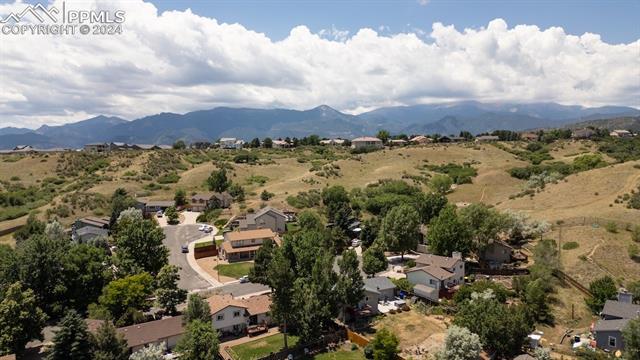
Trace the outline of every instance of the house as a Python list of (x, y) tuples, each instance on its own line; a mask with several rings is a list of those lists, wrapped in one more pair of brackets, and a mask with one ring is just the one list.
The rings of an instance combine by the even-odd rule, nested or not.
[(242, 231), (238, 230), (224, 233), (224, 240), (220, 247), (218, 255), (229, 262), (253, 260), (256, 252), (265, 240), (269, 239), (274, 241), (276, 245), (280, 246), (280, 239), (278, 235), (269, 228)]
[(185, 332), (183, 325), (183, 316), (176, 316), (154, 321), (147, 322), (119, 328), (115, 331), (123, 336), (127, 343), (130, 351), (133, 352), (152, 344), (159, 344), (164, 343), (167, 349), (171, 349), (175, 347), (182, 336)]
[(370, 307), (372, 314), (378, 314), (378, 304), (380, 301), (393, 300), (395, 296), (396, 286), (389, 278), (382, 276), (376, 276), (376, 277), (364, 279), (364, 296), (358, 305), (358, 308)]
[(132, 146), (131, 144), (131, 149), (136, 150), (157, 150), (161, 148), (157, 145), (151, 144), (133, 144)]
[(99, 228), (88, 226), (77, 229), (72, 230), (72, 240), (73, 240), (79, 243), (87, 243), (97, 238), (105, 238), (109, 235), (109, 231), (106, 229)]
[(326, 139), (320, 140), (320, 144), (323, 145), (341, 146), (344, 145), (345, 140), (337, 138), (338, 139)]
[(379, 138), (373, 137), (360, 137), (352, 140), (351, 143), (351, 147), (354, 149), (379, 149), (384, 147), (383, 142)]
[(164, 211), (170, 207), (175, 206), (175, 200), (148, 200), (138, 199), (135, 207), (143, 212), (143, 216), (148, 216), (153, 214), (159, 211)]
[(110, 145), (106, 143), (90, 143), (84, 145), (84, 151), (91, 152), (106, 152), (110, 151)]
[(389, 140), (389, 145), (392, 146), (403, 146), (407, 144), (407, 141), (403, 139), (391, 139), (393, 140)]
[(595, 135), (595, 131), (591, 129), (585, 128), (583, 129), (578, 129), (573, 131), (571, 135), (572, 139), (588, 139)]
[(503, 264), (510, 263), (512, 259), (513, 249), (510, 245), (502, 241), (494, 241), (483, 248), (479, 253), (479, 260), (488, 267), (493, 269), (497, 268), (501, 268)]
[(240, 218), (238, 221), (238, 228), (241, 230), (250, 230), (267, 228), (277, 233), (284, 233), (286, 230), (286, 224), (288, 217), (281, 211), (272, 207), (268, 206), (261, 209), (257, 212), (253, 214), (249, 214), (244, 218)]
[(234, 138), (221, 138), (219, 142), (220, 146), (220, 148), (225, 149), (240, 149), (244, 146), (244, 142), (245, 141)]
[(499, 137), (498, 136), (494, 136), (486, 135), (484, 136), (479, 136), (475, 138), (475, 142), (490, 142), (499, 141)]
[(537, 135), (539, 134), (528, 132), (524, 132), (526, 133), (521, 133), (520, 136), (521, 140), (528, 141), (538, 141), (539, 136)]
[(214, 295), (206, 299), (210, 307), (213, 327), (223, 335), (239, 335), (244, 333), (248, 326), (261, 324), (270, 325), (271, 321), (269, 313), (271, 302), (269, 295), (261, 295), (252, 297), (245, 299), (237, 299), (228, 293), (221, 295)]
[(406, 272), (407, 280), (414, 285), (414, 291), (416, 295), (434, 301), (438, 301), (442, 292), (446, 292), (449, 289), (464, 283), (465, 267), (464, 261), (460, 253), (454, 252), (451, 257), (440, 256), (431, 254), (422, 254), (416, 260), (416, 266)]
[(443, 143), (462, 142), (466, 141), (467, 140), (463, 137), (455, 136), (443, 136), (439, 138), (438, 137), (438, 142)]
[(87, 217), (76, 220), (73, 226), (76, 230), (85, 227), (92, 227), (102, 229), (109, 229), (110, 223), (110, 218), (106, 217), (99, 218), (95, 217)]
[(208, 192), (206, 193), (198, 193), (192, 196), (190, 204), (191, 210), (196, 211), (204, 211), (208, 209), (215, 208), (229, 208), (233, 200), (232, 196), (227, 192)]
[(410, 139), (410, 142), (414, 144), (418, 144), (421, 145), (431, 143), (433, 140), (430, 138), (423, 135), (419, 135)]
[(273, 148), (279, 148), (277, 149), (287, 148), (291, 147), (291, 144), (283, 140), (273, 140), (272, 143)]
[(622, 332), (631, 319), (640, 318), (640, 305), (632, 304), (632, 295), (622, 288), (618, 295), (618, 300), (607, 300), (601, 314), (601, 319), (597, 321), (593, 329), (596, 341), (596, 346), (601, 349), (612, 352), (618, 350), (624, 350), (624, 340)]
[(612, 130), (609, 135), (612, 137), (623, 138), (628, 138), (633, 137), (633, 135), (630, 131), (624, 130)]

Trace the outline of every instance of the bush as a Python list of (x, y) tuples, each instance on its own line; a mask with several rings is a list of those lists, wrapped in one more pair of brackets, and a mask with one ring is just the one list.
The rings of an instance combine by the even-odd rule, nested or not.
[(570, 250), (575, 249), (579, 247), (579, 245), (577, 242), (573, 241), (565, 243), (564, 243), (562, 247), (563, 250)]
[(173, 172), (161, 176), (157, 178), (158, 183), (163, 184), (176, 183), (180, 180), (180, 176), (177, 173)]
[(610, 232), (611, 233), (616, 233), (618, 232), (618, 228), (616, 223), (614, 222), (608, 222), (605, 226), (606, 231)]
[(628, 247), (628, 254), (631, 259), (635, 261), (640, 261), (640, 250), (636, 244), (630, 244)]

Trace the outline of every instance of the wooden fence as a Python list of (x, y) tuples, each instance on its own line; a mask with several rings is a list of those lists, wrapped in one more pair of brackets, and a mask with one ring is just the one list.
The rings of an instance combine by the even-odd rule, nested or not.
[(217, 256), (218, 254), (217, 248), (215, 244), (214, 242), (214, 244), (206, 246), (196, 247), (194, 247), (194, 259), (198, 259), (206, 257)]
[(5, 229), (0, 230), (0, 236), (1, 236), (12, 233), (18, 230), (24, 226), (24, 224), (20, 225), (18, 225)]
[(347, 329), (347, 336), (348, 340), (354, 343), (363, 348), (368, 345), (369, 341), (369, 340), (360, 334), (352, 331), (349, 329)]
[(629, 227), (634, 226), (631, 223), (613, 219), (609, 219), (596, 217), (573, 217), (575, 218), (570, 218), (558, 220), (552, 225), (553, 229), (557, 229), (559, 227), (585, 226), (604, 227), (608, 225), (606, 224), (612, 223), (616, 225), (619, 230), (627, 229)]
[(554, 276), (561, 280), (566, 282), (570, 285), (574, 287), (585, 295), (589, 297), (592, 297), (593, 295), (590, 291), (590, 290), (585, 287), (576, 280), (567, 274), (560, 270), (555, 270), (553, 273)]

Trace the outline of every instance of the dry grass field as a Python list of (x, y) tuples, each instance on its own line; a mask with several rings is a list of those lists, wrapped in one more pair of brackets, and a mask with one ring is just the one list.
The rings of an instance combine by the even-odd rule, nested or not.
[(440, 348), (444, 341), (446, 335), (447, 323), (443, 316), (429, 315), (428, 316), (413, 310), (412, 311), (395, 314), (386, 315), (377, 320), (373, 327), (379, 329), (385, 328), (398, 337), (400, 349), (402, 353), (415, 359), (420, 359), (422, 358), (414, 353), (417, 348), (426, 349), (430, 354), (434, 354)]

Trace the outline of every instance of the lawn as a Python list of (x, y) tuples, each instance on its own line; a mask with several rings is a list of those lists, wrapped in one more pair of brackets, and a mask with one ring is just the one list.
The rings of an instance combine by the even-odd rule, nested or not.
[[(230, 352), (234, 359), (239, 360), (247, 360), (259, 358), (267, 355), (273, 352), (277, 352), (283, 348), (283, 334), (277, 334), (246, 343), (238, 345), (232, 347)], [(294, 346), (299, 341), (298, 337), (289, 335), (288, 338), (288, 343), (289, 347)]]
[(239, 263), (225, 264), (219, 264), (214, 268), (220, 275), (237, 279), (248, 274), (251, 268), (253, 268), (253, 262), (237, 262)]
[[(281, 350), (283, 346), (283, 334), (277, 334), (243, 344), (235, 346), (231, 348), (231, 354), (235, 360), (246, 360), (255, 359), (269, 354)], [(363, 352), (360, 348), (353, 350), (345, 346), (336, 351), (323, 353), (312, 357), (306, 357), (303, 359), (310, 360), (365, 360)], [(288, 338), (290, 348), (298, 343), (298, 337), (290, 335)]]

